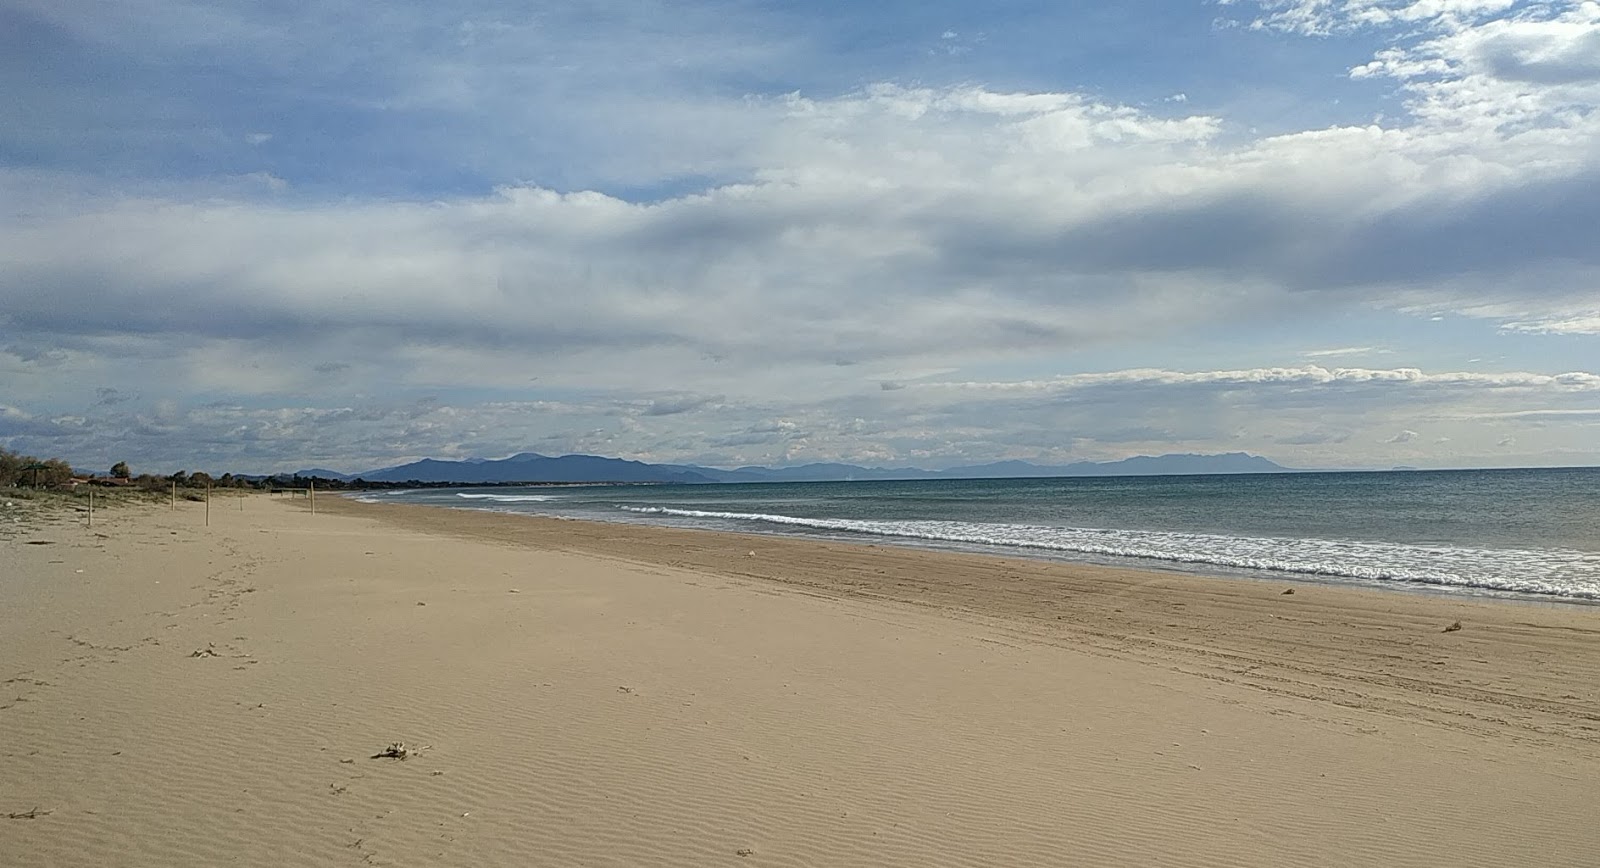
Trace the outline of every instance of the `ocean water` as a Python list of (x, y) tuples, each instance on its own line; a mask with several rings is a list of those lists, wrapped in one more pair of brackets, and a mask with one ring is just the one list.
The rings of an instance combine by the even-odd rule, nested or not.
[(1600, 468), (1351, 473), (710, 485), (544, 486), (417, 490), (363, 494), (362, 499), (610, 521), (885, 543), (1190, 572), (1430, 590), (1448, 594), (1524, 596), (1549, 600), (1600, 601)]

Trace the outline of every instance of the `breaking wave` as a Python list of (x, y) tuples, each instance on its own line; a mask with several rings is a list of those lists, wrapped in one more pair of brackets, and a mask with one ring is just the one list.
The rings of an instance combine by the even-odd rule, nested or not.
[(1600, 554), (1567, 549), (1487, 549), (1319, 539), (1243, 537), (1201, 533), (976, 523), (954, 521), (809, 518), (759, 513), (725, 512), (645, 506), (618, 506), (630, 513), (741, 523), (757, 523), (870, 536), (1088, 555), (1376, 583), (1404, 583), (1470, 590), (1507, 592), (1600, 601)]

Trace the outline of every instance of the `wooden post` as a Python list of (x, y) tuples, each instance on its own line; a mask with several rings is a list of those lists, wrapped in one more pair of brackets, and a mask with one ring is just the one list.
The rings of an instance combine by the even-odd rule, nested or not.
[(88, 527), (92, 528), (93, 524), (94, 510), (94, 491), (92, 486), (89, 491), (89, 502), (88, 523)]
[(177, 484), (174, 479), (171, 486), (171, 508), (174, 512), (176, 508), (176, 490)]
[(211, 491), (211, 485), (208, 480), (206, 487), (205, 500), (205, 520), (206, 526), (209, 526), (209, 503)]
[(314, 479), (308, 480), (308, 496), (311, 514), (315, 515), (315, 490)]

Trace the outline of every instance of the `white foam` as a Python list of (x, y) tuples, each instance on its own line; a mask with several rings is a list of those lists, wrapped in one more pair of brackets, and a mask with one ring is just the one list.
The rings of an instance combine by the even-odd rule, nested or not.
[(1600, 554), (1566, 549), (1489, 549), (1338, 540), (1236, 537), (1215, 534), (917, 520), (813, 519), (779, 515), (651, 507), (620, 506), (634, 513), (741, 522), (757, 522), (869, 535), (1095, 555), (1382, 583), (1397, 582), (1600, 600)]
[(557, 500), (557, 497), (550, 495), (509, 495), (462, 493), (457, 492), (456, 496), (460, 498), (506, 503), (545, 502)]

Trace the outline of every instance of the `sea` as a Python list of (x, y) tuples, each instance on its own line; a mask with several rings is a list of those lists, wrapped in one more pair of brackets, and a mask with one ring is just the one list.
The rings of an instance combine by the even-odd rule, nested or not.
[(488, 487), (367, 492), (360, 499), (625, 523), (889, 544), (1201, 574), (1416, 590), (1453, 595), (1515, 597), (1534, 600), (1600, 603), (1600, 468), (1482, 470), (785, 483)]

